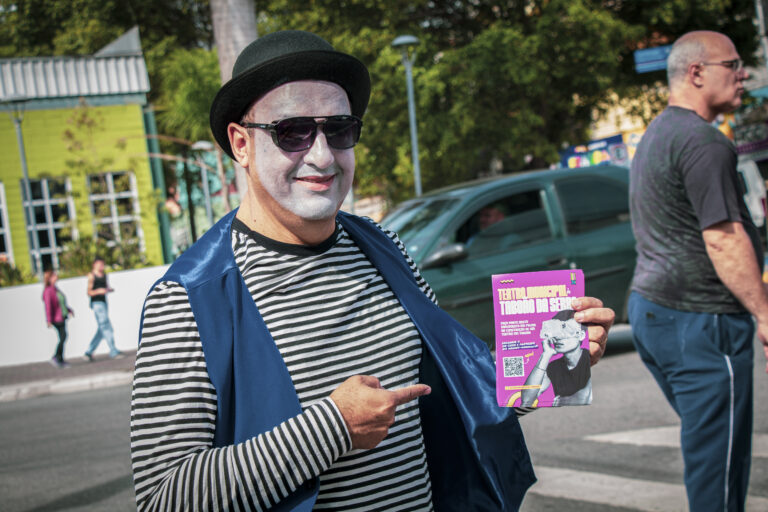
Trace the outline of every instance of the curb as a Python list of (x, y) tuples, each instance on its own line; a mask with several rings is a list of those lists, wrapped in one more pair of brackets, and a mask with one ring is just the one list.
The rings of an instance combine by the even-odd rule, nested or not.
[(0, 386), (0, 402), (8, 402), (55, 394), (61, 394), (119, 386), (132, 383), (133, 377), (133, 371), (115, 371), (90, 376), (56, 379), (40, 380), (16, 385)]

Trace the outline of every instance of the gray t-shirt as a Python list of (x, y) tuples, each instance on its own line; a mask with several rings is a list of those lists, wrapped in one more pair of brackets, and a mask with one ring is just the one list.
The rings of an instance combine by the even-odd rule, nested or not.
[(630, 208), (638, 255), (632, 289), (647, 299), (663, 306), (685, 311), (716, 313), (742, 313), (745, 309), (719, 279), (709, 258), (702, 237), (702, 230), (722, 221), (742, 222), (752, 242), (760, 265), (763, 257), (759, 234), (745, 206), (742, 186), (737, 177), (735, 148), (729, 139), (693, 111), (677, 107), (668, 107), (650, 124), (637, 148), (630, 171)]

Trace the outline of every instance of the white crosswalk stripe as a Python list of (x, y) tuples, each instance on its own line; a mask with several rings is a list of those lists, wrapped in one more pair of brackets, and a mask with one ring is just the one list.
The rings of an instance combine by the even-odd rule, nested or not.
[[(539, 481), (528, 491), (529, 493), (543, 496), (573, 500), (618, 507), (645, 512), (680, 512), (689, 510), (684, 485), (663, 483), (645, 480), (612, 476), (606, 474), (541, 466), (537, 466), (535, 470)], [(768, 508), (768, 499), (760, 497), (747, 496), (746, 512), (765, 512)]]
[[(529, 490), (529, 493), (552, 498), (564, 499), (617, 507), (645, 512), (676, 512), (689, 510), (683, 483), (675, 484), (622, 477), (593, 472), (542, 466), (534, 467), (539, 481)], [(680, 448), (680, 426), (661, 427), (608, 433), (585, 436), (585, 440), (602, 443), (621, 444), (639, 446)], [(768, 458), (768, 434), (756, 433), (753, 437), (753, 458)], [(768, 512), (768, 498), (756, 496), (747, 496), (746, 512)]]
[[(584, 438), (591, 441), (611, 443), (614, 444), (627, 444), (641, 446), (673, 447), (680, 448), (680, 426), (669, 426), (667, 427), (661, 427), (626, 431), (592, 435)], [(755, 433), (753, 435), (752, 458), (768, 458), (768, 434)]]

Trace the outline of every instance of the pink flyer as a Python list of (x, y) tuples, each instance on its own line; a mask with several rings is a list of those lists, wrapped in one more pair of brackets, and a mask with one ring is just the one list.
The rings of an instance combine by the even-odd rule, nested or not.
[(592, 396), (588, 335), (585, 327), (575, 320), (570, 300), (584, 295), (584, 278), (580, 269), (492, 275), (496, 344), (497, 401), (501, 407), (546, 407), (591, 404)]

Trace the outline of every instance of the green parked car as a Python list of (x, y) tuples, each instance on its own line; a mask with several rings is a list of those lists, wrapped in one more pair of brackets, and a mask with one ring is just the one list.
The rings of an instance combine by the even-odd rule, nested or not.
[(617, 313), (617, 321), (626, 319), (626, 306), (636, 255), (628, 208), (628, 169), (616, 166), (597, 166), (588, 168), (533, 171), (473, 181), (443, 188), (402, 203), (380, 222), (384, 227), (396, 232), (436, 294), (441, 307), (492, 347), (495, 340), (490, 276), (505, 273), (580, 268), (584, 271), (587, 295), (598, 297)]

